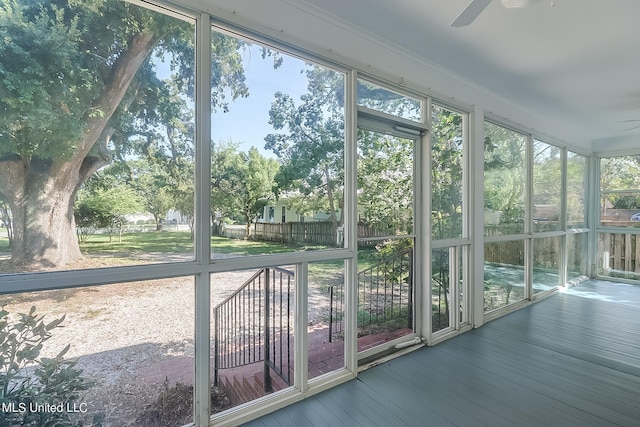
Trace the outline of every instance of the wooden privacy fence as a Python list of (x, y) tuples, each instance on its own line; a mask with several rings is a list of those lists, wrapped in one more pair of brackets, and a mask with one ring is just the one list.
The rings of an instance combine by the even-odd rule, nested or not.
[[(484, 257), (486, 262), (509, 265), (513, 265), (524, 266), (525, 260), (525, 246), (523, 240), (510, 241), (490, 243), (485, 244), (485, 250)], [(559, 266), (561, 250), (561, 238), (539, 238), (534, 240), (533, 262), (534, 268), (544, 268), (555, 269)], [(582, 248), (586, 243), (582, 237), (587, 235), (579, 234), (571, 239), (567, 238), (568, 246), (568, 255), (567, 264), (570, 271), (583, 271), (583, 267), (584, 261)]]
[(329, 221), (321, 222), (299, 222), (277, 223), (254, 223), (254, 240), (270, 241), (282, 243), (302, 243), (320, 245), (336, 246), (339, 242), (338, 230), (334, 230), (334, 224)]
[(599, 255), (598, 266), (606, 270), (612, 269), (622, 271), (640, 273), (640, 245), (638, 245), (638, 235), (630, 233), (598, 233), (598, 253)]
[[(340, 225), (336, 230), (332, 221), (322, 221), (320, 222), (299, 222), (277, 223), (256, 223), (252, 225), (252, 239), (260, 241), (268, 241), (289, 244), (307, 244), (325, 246), (341, 246), (344, 241), (343, 229)], [(365, 224), (360, 223), (357, 230), (360, 246), (371, 246), (380, 242), (378, 240), (368, 241), (368, 238), (382, 237), (389, 234)], [(247, 239), (245, 225), (232, 225), (223, 227), (218, 226), (213, 228), (214, 235), (237, 239)]]

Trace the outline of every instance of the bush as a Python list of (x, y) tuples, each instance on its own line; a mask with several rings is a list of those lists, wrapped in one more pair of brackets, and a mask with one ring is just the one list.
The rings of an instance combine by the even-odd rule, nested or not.
[(43, 315), (36, 315), (36, 308), (32, 307), (28, 314), (20, 313), (13, 317), (3, 307), (0, 312), (0, 402), (3, 410), (0, 414), (0, 426), (53, 426), (60, 427), (83, 426), (79, 421), (73, 419), (77, 414), (72, 410), (84, 407), (79, 400), (82, 392), (94, 385), (82, 377), (82, 371), (76, 367), (76, 362), (64, 359), (64, 355), (69, 351), (69, 344), (54, 358), (39, 357), (44, 345), (51, 336), (51, 331), (61, 326), (65, 316), (46, 322)]

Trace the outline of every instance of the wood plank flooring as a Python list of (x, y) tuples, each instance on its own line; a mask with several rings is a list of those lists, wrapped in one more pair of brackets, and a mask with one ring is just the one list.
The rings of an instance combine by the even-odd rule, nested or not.
[(484, 326), (432, 347), (422, 349), (362, 372), (358, 378), (246, 424), (251, 427), (338, 426), (627, 426), (640, 427), (640, 286), (592, 280), (489, 323)]

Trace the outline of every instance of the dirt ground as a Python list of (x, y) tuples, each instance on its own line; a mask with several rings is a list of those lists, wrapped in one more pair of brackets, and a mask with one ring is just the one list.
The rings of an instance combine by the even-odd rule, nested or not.
[[(42, 357), (53, 357), (70, 342), (71, 347), (66, 357), (76, 360), (85, 377), (96, 382), (96, 386), (89, 390), (83, 399), (89, 409), (88, 418), (93, 414), (104, 414), (104, 426), (134, 426), (136, 417), (143, 409), (153, 404), (168, 386), (193, 385), (194, 290), (194, 279), (185, 277), (63, 290), (0, 296), (0, 304), (11, 313), (28, 313), (32, 305), (49, 320), (65, 315), (63, 326), (52, 331), (52, 337), (46, 342)], [(215, 274), (212, 291), (212, 306), (216, 305), (246, 281), (256, 270)], [(310, 286), (310, 323), (322, 317), (327, 304), (326, 293), (319, 288)]]

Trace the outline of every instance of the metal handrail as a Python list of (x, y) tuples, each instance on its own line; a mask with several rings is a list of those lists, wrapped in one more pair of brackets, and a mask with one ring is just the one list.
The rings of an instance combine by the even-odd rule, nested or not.
[(274, 371), (289, 385), (291, 381), (291, 348), (293, 341), (293, 304), (294, 272), (278, 267), (260, 269), (240, 287), (213, 309), (214, 333), (214, 352), (213, 356), (214, 366), (214, 385), (218, 385), (219, 377), (219, 370), (237, 367), (259, 362), (264, 362), (264, 391), (272, 391), (270, 371)]
[[(358, 307), (357, 324), (360, 334), (365, 327), (380, 325), (393, 321), (407, 321), (407, 327), (412, 328), (413, 320), (413, 249), (409, 248), (384, 259), (378, 263), (359, 272), (357, 283)], [(329, 287), (330, 310), (329, 317), (329, 342), (343, 332), (343, 320), (344, 290), (342, 285)]]

